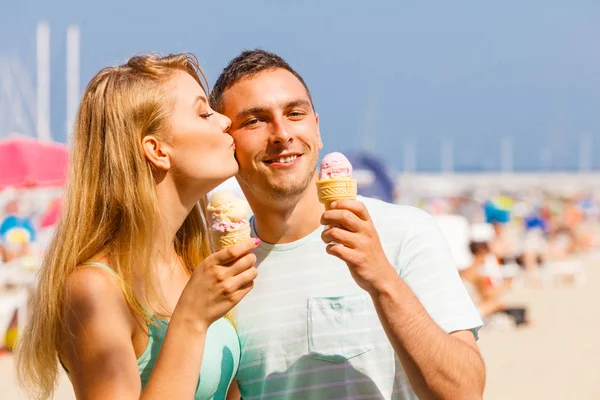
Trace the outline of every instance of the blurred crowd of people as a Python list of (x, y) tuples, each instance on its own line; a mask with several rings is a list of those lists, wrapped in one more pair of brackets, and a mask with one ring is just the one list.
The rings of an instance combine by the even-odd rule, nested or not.
[(29, 298), (34, 287), (38, 269), (41, 265), (43, 253), (49, 242), (60, 215), (61, 205), (60, 189), (34, 189), (18, 190), (10, 188), (0, 191), (0, 353), (12, 350), (17, 340), (19, 327), (27, 318)]
[(600, 243), (599, 237), (600, 227), (599, 199), (590, 194), (579, 194), (567, 196), (558, 196), (540, 191), (536, 193), (487, 196), (467, 194), (458, 196), (420, 198), (416, 205), (428, 211), (437, 218), (455, 257), (460, 274), (474, 301), (485, 319), (492, 321), (499, 316), (508, 317), (517, 326), (526, 325), (528, 321), (526, 305), (506, 302), (506, 294), (516, 285), (523, 284), (537, 288), (556, 284), (558, 279), (572, 283), (582, 283), (583, 267), (577, 256), (597, 249)]
[[(553, 281), (553, 266), (574, 259), (579, 254), (598, 248), (600, 228), (600, 200), (590, 195), (558, 196), (538, 192), (525, 195), (518, 194), (487, 196), (471, 193), (455, 196), (430, 196), (418, 198), (414, 205), (427, 211), (436, 217), (454, 255), (460, 275), (484, 319), (489, 322), (501, 316), (517, 326), (526, 325), (528, 321), (527, 308), (524, 304), (512, 304), (504, 299), (514, 285), (523, 283), (535, 287), (542, 287)], [(61, 205), (61, 188), (53, 189), (18, 190), (12, 189), (0, 191), (0, 291), (14, 284), (9, 272), (28, 270), (33, 273), (39, 268), (44, 249), (48, 244), (60, 215)], [(16, 320), (12, 314), (0, 319), (0, 324), (15, 324)], [(17, 280), (25, 286), (31, 285), (30, 281)], [(0, 326), (0, 336), (7, 329)], [(574, 274), (578, 268), (571, 268)]]
[(10, 263), (23, 257), (40, 255), (47, 244), (53, 232), (53, 228), (60, 216), (61, 202), (59, 189), (45, 189), (23, 190), (6, 189), (0, 192), (0, 262), (5, 263)]

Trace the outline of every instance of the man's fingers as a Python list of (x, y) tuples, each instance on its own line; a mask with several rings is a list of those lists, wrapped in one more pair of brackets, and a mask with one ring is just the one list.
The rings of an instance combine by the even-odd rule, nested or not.
[(365, 205), (361, 201), (355, 200), (339, 200), (331, 203), (331, 209), (342, 209), (350, 211), (364, 221), (368, 221), (371, 219), (367, 209)]
[(354, 214), (350, 211), (343, 209), (336, 209), (332, 210), (328, 210), (324, 212), (321, 218), (321, 225), (332, 226), (338, 225), (349, 231), (353, 232), (357, 232), (361, 229), (363, 222), (358, 216)]
[(348, 231), (342, 228), (334, 226), (323, 231), (321, 235), (322, 240), (327, 244), (334, 242), (338, 243), (350, 248), (355, 248), (359, 244), (355, 241), (357, 240), (356, 234)]
[(347, 263), (352, 263), (354, 256), (355, 250), (347, 247), (341, 244), (336, 243), (334, 244), (329, 244), (326, 248), (326, 252), (331, 255), (335, 256)]

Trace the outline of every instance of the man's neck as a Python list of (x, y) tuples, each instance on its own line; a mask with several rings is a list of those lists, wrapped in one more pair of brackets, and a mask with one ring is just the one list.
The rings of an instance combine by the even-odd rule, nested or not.
[(316, 176), (304, 192), (297, 198), (286, 201), (278, 201), (268, 200), (254, 193), (246, 193), (247, 199), (254, 213), (254, 224), (258, 237), (266, 243), (281, 244), (293, 242), (307, 236), (320, 226), (320, 220), (325, 208), (318, 200)]

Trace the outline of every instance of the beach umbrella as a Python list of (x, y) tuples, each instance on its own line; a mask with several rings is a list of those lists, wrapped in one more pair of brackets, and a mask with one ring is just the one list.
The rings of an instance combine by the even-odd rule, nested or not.
[(0, 141), (0, 190), (8, 187), (23, 188), (46, 187), (58, 187), (63, 185), (65, 179), (68, 156), (68, 150), (65, 145), (54, 142), (44, 142), (31, 138), (19, 136), (14, 136)]

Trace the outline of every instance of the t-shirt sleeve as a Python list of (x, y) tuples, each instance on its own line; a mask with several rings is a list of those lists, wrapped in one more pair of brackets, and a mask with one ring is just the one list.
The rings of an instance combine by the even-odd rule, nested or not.
[(454, 261), (447, 244), (434, 218), (423, 211), (417, 209), (412, 232), (403, 243), (397, 256), (397, 264), (400, 276), (413, 291), (434, 321), (445, 331), (449, 333), (460, 330), (472, 330), (476, 338), (478, 330), (483, 324), (479, 314), (460, 278)]

